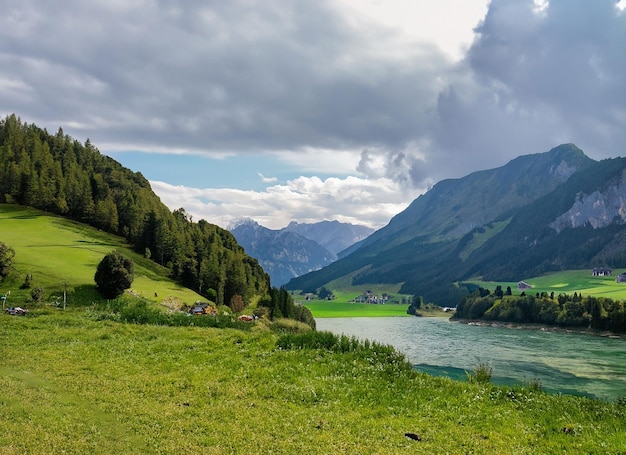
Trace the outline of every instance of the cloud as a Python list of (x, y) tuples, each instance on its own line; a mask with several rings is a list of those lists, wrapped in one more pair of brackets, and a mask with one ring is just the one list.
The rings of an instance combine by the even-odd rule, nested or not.
[(278, 180), (277, 179), (276, 177), (266, 177), (261, 173), (259, 172), (258, 174), (261, 179), (262, 182), (265, 183), (274, 183)]
[[(543, 152), (562, 142), (574, 142), (594, 159), (619, 155), (626, 140), (626, 60), (622, 56), (626, 37), (625, 0), (491, 0), (445, 0), (445, 7), (436, 2), (368, 2), (335, 1), (233, 0), (225, 2), (185, 1), (139, 2), (66, 0), (60, 4), (34, 0), (26, 2), (2, 2), (0, 21), (0, 111), (54, 130), (59, 126), (79, 140), (89, 139), (105, 153), (109, 150), (224, 157), (261, 155), (278, 161), (277, 170), (258, 167), (246, 174), (250, 178), (260, 171), (286, 183), (258, 191), (179, 189), (197, 203), (197, 212), (221, 220), (231, 206), (238, 215), (283, 219), (288, 215), (315, 218), (333, 215), (357, 218), (350, 207), (358, 207), (361, 215), (371, 212), (354, 196), (365, 190), (371, 205), (390, 218), (389, 210), (409, 203), (417, 190), (443, 179), (501, 165), (521, 154)], [(468, 7), (485, 16), (468, 24)], [(382, 217), (372, 211), (370, 224), (380, 225)], [(219, 194), (219, 203), (206, 202), (210, 194)], [(377, 187), (396, 190), (398, 195), (371, 189)], [(238, 201), (237, 197), (255, 200), (259, 205)], [(349, 204), (341, 196), (354, 195)], [(236, 168), (230, 181), (237, 182)], [(330, 190), (341, 186), (343, 193)], [(300, 203), (305, 209), (290, 208)]]
[(5, 4), (4, 19), (0, 19), (1, 57), (3, 79), (25, 82), (22, 96), (28, 96), (29, 107), (0, 98), (6, 108), (13, 108), (49, 123), (70, 124), (97, 143), (119, 142), (146, 148), (167, 146), (214, 152), (258, 152), (310, 148), (343, 149), (366, 143), (402, 142), (410, 133), (418, 107), (433, 96), (433, 85), (444, 58), (426, 44), (398, 57), (385, 50), (385, 30), (363, 34), (353, 28), (326, 2), (289, 2), (270, 0), (257, 4), (235, 0), (227, 2), (164, 2), (160, 4), (65, 1), (61, 6), (38, 2)]
[(269, 228), (278, 229), (283, 227), (293, 220), (304, 222), (314, 222), (325, 219), (357, 224), (363, 224), (376, 228), (384, 226), (390, 218), (404, 209), (423, 189), (416, 189), (409, 192), (396, 183), (388, 179), (367, 179), (350, 176), (345, 178), (336, 178), (300, 177), (281, 185), (270, 186), (264, 191), (240, 190), (229, 188), (195, 188), (171, 185), (165, 182), (154, 181), (150, 182), (153, 189), (167, 206), (174, 209), (182, 207), (196, 219), (203, 219), (226, 228), (242, 218), (251, 218)]
[[(561, 142), (574, 142), (595, 158), (614, 156), (621, 151), (626, 140), (626, 131), (623, 127), (626, 116), (626, 93), (622, 88), (626, 78), (626, 61), (623, 57), (623, 44), (626, 40), (626, 15), (622, 14), (613, 0), (586, 1), (582, 0), (553, 0), (541, 3), (539, 9), (534, 1), (506, 0), (493, 0), (484, 21), (476, 28), (477, 36), (467, 55), (460, 77), (440, 94), (437, 108), (440, 122), (436, 138), (437, 145), (448, 155), (462, 149), (471, 156), (481, 154), (489, 158), (542, 151)], [(467, 164), (461, 153), (455, 153)]]

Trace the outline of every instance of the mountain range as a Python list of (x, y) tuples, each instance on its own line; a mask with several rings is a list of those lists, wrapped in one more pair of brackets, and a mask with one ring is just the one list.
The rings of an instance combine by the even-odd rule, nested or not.
[(354, 285), (378, 283), (402, 283), (400, 292), (424, 297), (426, 301), (452, 307), (468, 290), (461, 282), (474, 278), (490, 280), (515, 281), (552, 271), (600, 266), (626, 267), (626, 159), (620, 158), (596, 161), (588, 157), (573, 144), (563, 144), (547, 152), (521, 156), (501, 167), (472, 173), (462, 178), (441, 181), (411, 203), (408, 208), (393, 218), (388, 225), (372, 234), (347, 255), (320, 270), (293, 279), (287, 285), (288, 289), (312, 292), (334, 280), (347, 277)]
[(333, 221), (323, 221), (316, 223), (302, 223), (292, 222), (284, 228), (277, 230), (268, 229), (251, 220), (243, 220), (229, 229), (239, 243), (249, 255), (257, 259), (263, 268), (270, 276), (271, 283), (275, 286), (281, 286), (293, 278), (325, 266), (336, 260), (343, 250), (364, 239), (374, 231), (369, 227)]

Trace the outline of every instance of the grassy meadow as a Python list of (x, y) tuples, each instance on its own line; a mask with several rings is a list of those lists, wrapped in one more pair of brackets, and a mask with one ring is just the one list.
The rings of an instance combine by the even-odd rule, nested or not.
[[(549, 294), (553, 291), (556, 296), (560, 293), (572, 294), (575, 292), (584, 296), (606, 297), (615, 300), (626, 300), (626, 283), (616, 283), (616, 276), (620, 273), (626, 272), (626, 270), (613, 270), (613, 276), (601, 277), (603, 276), (592, 276), (591, 269), (585, 270), (576, 270), (559, 272), (548, 274), (543, 276), (524, 279), (524, 281), (532, 286), (531, 290), (526, 290), (526, 293), (545, 292)], [(514, 295), (521, 293), (517, 289), (517, 282), (488, 282), (477, 280), (468, 280), (468, 282), (474, 283), (491, 290), (495, 289), (496, 285), (501, 285), (503, 289), (510, 285)]]
[(177, 284), (166, 278), (166, 270), (157, 264), (132, 251), (122, 239), (69, 220), (20, 206), (0, 204), (0, 240), (15, 250), (14, 266), (17, 271), (13, 276), (0, 285), (0, 294), (10, 293), (6, 303), (15, 306), (27, 305), (30, 291), (20, 289), (26, 274), (32, 274), (32, 287), (39, 286), (44, 288), (46, 303), (50, 304), (62, 300), (63, 291), (67, 290), (69, 295), (68, 304), (77, 299), (100, 298), (95, 292), (94, 275), (98, 264), (106, 254), (116, 249), (135, 262), (135, 278), (130, 292), (152, 302), (164, 305), (170, 305), (174, 302), (190, 304), (202, 298), (194, 292)]
[[(126, 324), (95, 311), (93, 274), (100, 259), (114, 248), (134, 258), (137, 277), (129, 299), (138, 294), (157, 308), (174, 301), (191, 302), (200, 297), (168, 281), (162, 269), (129, 250), (119, 239), (68, 221), (21, 207), (0, 205), (0, 240), (15, 249), (16, 273), (0, 285), (0, 293), (11, 291), (8, 304), (29, 307), (28, 316), (0, 315), (0, 454), (230, 454), (305, 454), (486, 453), (511, 454), (559, 453), (626, 453), (626, 399), (610, 403), (582, 397), (545, 394), (537, 384), (509, 387), (496, 386), (469, 371), (470, 381), (458, 382), (417, 372), (397, 352), (340, 338), (333, 347), (306, 340), (315, 332), (294, 333), (296, 325), (261, 320), (242, 329)], [(19, 289), (27, 273), (33, 274), (33, 285), (45, 288), (44, 302), (36, 304), (29, 300), (29, 291)], [(370, 310), (405, 310), (404, 305), (367, 305)], [(68, 289), (68, 304), (65, 311), (52, 304)], [(290, 347), (280, 340), (301, 338)]]
[[(84, 454), (137, 453), (173, 454), (342, 453), (358, 454), (401, 453), (497, 453), (501, 454), (568, 453), (624, 453), (626, 449), (626, 405), (622, 402), (608, 403), (581, 397), (548, 395), (535, 386), (502, 388), (486, 382), (458, 382), (414, 372), (398, 355), (388, 357), (368, 348), (338, 351), (320, 348), (282, 349), (276, 344), (280, 336), (261, 323), (248, 330), (166, 327), (95, 320), (84, 310), (74, 308), (63, 311), (47, 307), (24, 317), (1, 316), (0, 335), (3, 359), (0, 369), (0, 454), (39, 454), (62, 453)], [(420, 440), (406, 438), (405, 433), (415, 434)]]
[(319, 318), (344, 317), (385, 317), (408, 316), (407, 311), (408, 305), (394, 304), (387, 304), (383, 305), (360, 303), (351, 303), (336, 301), (328, 301), (315, 300), (302, 303), (310, 310), (314, 317)]

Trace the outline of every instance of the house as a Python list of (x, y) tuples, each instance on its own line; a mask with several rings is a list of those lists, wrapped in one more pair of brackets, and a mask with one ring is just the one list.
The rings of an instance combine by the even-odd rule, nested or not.
[(620, 283), (622, 282), (626, 282), (626, 273), (622, 273), (618, 275), (616, 279), (616, 282)]
[(609, 268), (594, 268), (592, 271), (592, 275), (595, 276), (611, 276), (612, 272), (613, 271)]
[(191, 308), (188, 312), (194, 315), (217, 315), (217, 311), (216, 307), (211, 305), (210, 303), (197, 301)]
[(517, 287), (518, 290), (529, 289), (533, 287), (529, 284), (523, 281), (519, 281), (521, 282), (518, 282)]

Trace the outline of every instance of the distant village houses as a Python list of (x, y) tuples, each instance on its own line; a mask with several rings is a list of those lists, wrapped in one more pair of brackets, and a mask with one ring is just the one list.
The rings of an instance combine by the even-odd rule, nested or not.
[(592, 275), (595, 276), (611, 276), (612, 274), (612, 270), (609, 268), (594, 268), (592, 271)]
[(531, 289), (532, 287), (532, 286), (524, 281), (520, 281), (519, 283), (518, 281), (517, 288), (518, 290)]
[(620, 283), (622, 282), (626, 282), (626, 273), (620, 273), (616, 278), (616, 282)]
[(388, 301), (389, 297), (387, 294), (383, 294), (380, 297), (372, 293), (372, 291), (368, 290), (363, 292), (360, 296), (355, 297), (351, 302), (354, 303), (359, 303), (380, 304), (384, 304)]

